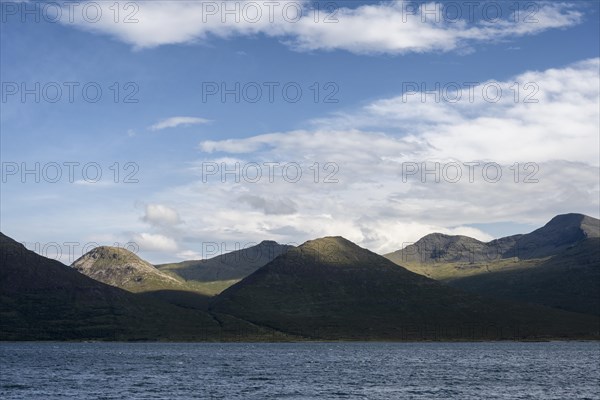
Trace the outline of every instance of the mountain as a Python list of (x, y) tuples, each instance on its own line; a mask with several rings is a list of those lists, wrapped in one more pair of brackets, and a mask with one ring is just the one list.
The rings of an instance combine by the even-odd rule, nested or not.
[(360, 247), (341, 237), (327, 237), (307, 242), (283, 254), (217, 296), (211, 303), (211, 311), (230, 315), (260, 325), (297, 335), (323, 339), (378, 340), (435, 339), (468, 339), (558, 337), (590, 337), (598, 335), (598, 318), (533, 306), (524, 306), (491, 300), (457, 290), (402, 268), (385, 258)]
[(556, 216), (544, 226), (528, 234), (518, 237), (516, 244), (503, 254), (504, 258), (512, 257), (516, 257), (520, 259), (528, 259), (541, 258), (555, 255), (567, 248), (587, 238), (596, 238), (600, 237), (600, 220), (581, 214), (565, 214)]
[(439, 233), (434, 233), (425, 236), (415, 243), (408, 246), (403, 249), (385, 255), (385, 257), (396, 263), (401, 265), (408, 264), (418, 264), (451, 263), (456, 262), (467, 263), (491, 261), (501, 258), (503, 254), (514, 246), (517, 241), (518, 237), (514, 236), (501, 239), (486, 243), (470, 237), (458, 235), (447, 235)]
[(82, 340), (86, 339), (111, 340), (238, 340), (242, 337), (248, 340), (258, 337), (278, 338), (277, 333), (227, 316), (212, 315), (202, 311), (173, 306), (146, 296), (130, 293), (121, 289), (96, 281), (61, 263), (38, 255), (0, 232), (0, 340)]
[(179, 280), (161, 272), (151, 264), (143, 260), (128, 250), (122, 248), (103, 246), (93, 249), (75, 261), (71, 267), (83, 274), (98, 281), (133, 292), (145, 292), (157, 290), (185, 290), (185, 284)]
[(588, 238), (600, 237), (600, 220), (580, 214), (565, 214), (556, 216), (544, 226), (528, 234), (508, 236), (485, 243), (466, 236), (452, 236), (436, 233), (425, 236), (417, 242), (397, 251), (384, 255), (390, 260), (410, 270), (438, 280), (448, 280), (492, 272), (509, 268), (525, 268), (537, 265), (541, 262)]
[(509, 236), (486, 243), (468, 237), (431, 234), (402, 250), (385, 255), (387, 258), (412, 271), (438, 280), (460, 289), (495, 299), (518, 301), (588, 314), (600, 315), (600, 220), (580, 214), (564, 214), (555, 217), (542, 227), (528, 234)]
[(570, 311), (596, 315), (600, 316), (600, 237), (590, 237), (568, 248), (556, 255), (536, 265), (525, 268), (515, 268), (451, 280), (447, 283), (454, 287), (475, 293), (496, 298), (538, 304)]
[(177, 263), (164, 264), (155, 266), (161, 271), (173, 275), (184, 280), (189, 284), (193, 284), (198, 291), (211, 295), (216, 294), (257, 270), (278, 256), (289, 250), (292, 246), (279, 244), (274, 241), (263, 241), (257, 245), (217, 256), (209, 259), (201, 260), (194, 260)]

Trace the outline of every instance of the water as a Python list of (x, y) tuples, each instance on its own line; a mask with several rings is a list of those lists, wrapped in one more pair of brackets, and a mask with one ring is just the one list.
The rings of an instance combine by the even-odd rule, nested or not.
[(0, 399), (8, 399), (261, 399), (533, 399), (600, 399), (600, 344), (591, 342), (556, 342), (552, 343), (299, 343), (277, 344), (83, 343), (0, 343)]

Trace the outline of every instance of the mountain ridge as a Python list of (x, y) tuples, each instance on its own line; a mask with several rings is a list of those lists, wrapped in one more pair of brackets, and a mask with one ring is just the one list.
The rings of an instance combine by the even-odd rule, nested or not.
[(547, 257), (554, 255), (577, 242), (589, 237), (600, 237), (600, 220), (583, 214), (570, 213), (555, 216), (543, 226), (527, 234), (512, 235), (485, 242), (466, 236), (458, 235), (447, 235), (439, 233), (428, 234), (414, 243), (405, 248), (383, 255), (399, 265), (448, 263), (458, 262), (467, 263), (488, 262), (504, 259), (516, 258), (524, 260)]
[[(201, 294), (193, 281), (186, 281), (174, 273), (178, 268), (166, 267), (161, 270), (124, 249), (101, 246), (87, 253), (69, 267), (28, 250), (22, 245), (0, 232), (0, 340), (230, 340), (396, 340), (461, 340), (577, 338), (599, 338), (600, 290), (593, 285), (600, 277), (600, 227), (597, 219), (577, 214), (567, 214), (555, 218), (530, 234), (509, 236), (485, 243), (469, 237), (434, 234), (425, 236), (430, 243), (439, 243), (435, 257), (455, 257), (452, 263), (431, 263), (424, 266), (431, 271), (450, 271), (450, 279), (434, 280), (414, 270), (413, 265), (401, 266), (340, 236), (329, 236), (310, 240), (297, 247), (284, 246), (272, 241), (264, 241), (252, 247), (255, 263), (237, 265), (249, 253), (217, 256), (212, 268), (226, 267), (225, 271), (242, 277), (231, 281), (213, 281), (215, 270), (207, 269), (207, 285), (226, 283), (213, 298)], [(527, 257), (496, 258), (491, 261), (474, 261), (492, 243), (508, 255), (520, 241)], [(466, 250), (473, 261), (461, 261)], [(274, 250), (265, 257), (266, 249)], [(155, 277), (162, 285), (154, 285)]]
[[(436, 234), (425, 236), (413, 246), (386, 255), (387, 258), (411, 270), (465, 291), (495, 299), (523, 302), (594, 315), (600, 315), (600, 259), (600, 220), (581, 214), (571, 213), (556, 216), (543, 226), (527, 234), (509, 236), (485, 243), (469, 238)], [(469, 246), (459, 247), (456, 241), (469, 242)]]

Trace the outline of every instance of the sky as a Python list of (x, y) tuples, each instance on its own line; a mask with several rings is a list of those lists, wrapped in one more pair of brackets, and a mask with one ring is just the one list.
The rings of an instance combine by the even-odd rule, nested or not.
[(268, 240), (296, 244), (322, 236), (340, 235), (378, 253), (392, 252), (432, 232), (467, 235), (483, 240), (532, 231), (558, 214), (574, 212), (600, 217), (600, 54), (599, 3), (595, 1), (534, 2), (530, 1), (429, 2), (347, 1), (154, 1), (2, 2), (0, 27), (1, 231), (41, 254), (69, 263), (97, 244), (126, 247), (153, 263), (206, 258)]

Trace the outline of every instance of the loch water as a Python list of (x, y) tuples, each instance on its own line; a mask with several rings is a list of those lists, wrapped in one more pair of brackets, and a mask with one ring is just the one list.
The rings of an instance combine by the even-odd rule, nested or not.
[(453, 343), (100, 343), (14, 342), (0, 344), (0, 399), (6, 399), (258, 399), (395, 399), (600, 399), (600, 342), (547, 342), (529, 343), (507, 342)]

